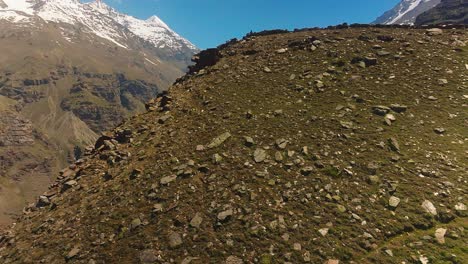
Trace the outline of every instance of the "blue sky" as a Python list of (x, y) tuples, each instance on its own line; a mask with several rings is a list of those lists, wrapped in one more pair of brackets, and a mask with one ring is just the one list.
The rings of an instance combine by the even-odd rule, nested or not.
[(345, 22), (352, 23), (368, 23), (395, 5), (401, 0), (103, 0), (108, 4), (122, 12), (144, 19), (156, 14), (174, 30), (201, 48), (214, 47), (234, 37), (241, 37), (251, 30), (256, 31), (267, 29), (292, 29), (297, 28), (334, 25)]

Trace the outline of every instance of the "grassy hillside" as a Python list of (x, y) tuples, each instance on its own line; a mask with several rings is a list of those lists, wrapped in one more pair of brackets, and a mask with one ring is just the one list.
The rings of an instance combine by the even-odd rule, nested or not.
[(299, 31), (294, 33), (256, 34), (203, 53), (195, 72), (181, 79), (165, 94), (147, 105), (148, 112), (133, 117), (98, 140), (93, 151), (80, 162), (65, 171), (56, 183), (1, 239), (0, 260), (5, 263), (256, 263), (464, 263), (468, 258), (466, 229), (468, 225), (466, 216), (468, 163), (466, 149), (467, 133), (467, 32), (463, 29), (445, 30), (439, 35), (419, 29), (357, 27), (353, 28)]

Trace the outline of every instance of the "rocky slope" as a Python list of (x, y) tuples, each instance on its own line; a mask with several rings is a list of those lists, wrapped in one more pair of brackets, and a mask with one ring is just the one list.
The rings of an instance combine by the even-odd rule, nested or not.
[(433, 8), (441, 2), (441, 0), (401, 0), (396, 6), (379, 17), (372, 24), (413, 24), (418, 16), (419, 15), (428, 10)]
[(416, 25), (445, 24), (463, 24), (468, 25), (468, 1), (464, 0), (443, 0), (440, 4), (433, 8), (425, 12), (418, 16), (415, 22)]
[(144, 111), (144, 103), (163, 91), (180, 76), (184, 74), (190, 59), (196, 50), (192, 44), (175, 33), (162, 22), (153, 18), (147, 22), (119, 13), (99, 1), (86, 4), (73, 0), (60, 1), (56, 0), (43, 1), (3, 0), (0, 4), (0, 47), (2, 47), (0, 59), (0, 124), (2, 126), (0, 140), (0, 226), (11, 221), (11, 214), (17, 214), (35, 196), (43, 192), (55, 177), (60, 167), (79, 158), (87, 146), (93, 143), (101, 132), (113, 128), (131, 115)]
[(232, 41), (219, 48), (202, 52), (191, 74), (181, 79), (164, 94), (147, 104), (148, 112), (135, 116), (100, 138), (82, 160), (62, 171), (58, 181), (31, 206), (12, 228), (1, 237), (0, 262), (5, 263), (353, 263), (462, 263), (467, 259), (467, 160), (466, 144), (468, 67), (466, 63), (468, 34), (465, 29), (433, 30), (394, 28), (344, 27), (319, 30), (305, 30), (292, 33), (270, 33), (252, 34), (240, 41)]

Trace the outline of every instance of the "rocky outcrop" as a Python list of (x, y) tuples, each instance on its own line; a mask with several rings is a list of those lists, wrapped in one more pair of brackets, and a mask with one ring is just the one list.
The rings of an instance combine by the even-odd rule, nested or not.
[(11, 111), (4, 111), (0, 113), (0, 147), (11, 146), (21, 146), (28, 145), (34, 142), (33, 131), (33, 127), (31, 122), (23, 118)]
[(96, 132), (101, 132), (117, 125), (126, 117), (130, 115), (144, 110), (144, 103), (157, 96), (160, 90), (158, 85), (146, 82), (142, 80), (128, 80), (123, 74), (107, 75), (103, 75), (84, 73), (78, 82), (71, 88), (69, 96), (63, 98), (60, 105), (63, 110), (72, 112), (92, 128)]

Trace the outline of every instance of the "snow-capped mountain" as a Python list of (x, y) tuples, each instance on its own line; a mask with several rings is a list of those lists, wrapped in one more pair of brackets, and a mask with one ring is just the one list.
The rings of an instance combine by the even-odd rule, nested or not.
[[(90, 32), (123, 48), (129, 48), (128, 39), (134, 40), (136, 36), (151, 44), (157, 49), (164, 49), (174, 56), (179, 53), (194, 52), (198, 50), (195, 46), (172, 30), (162, 21), (158, 17), (154, 16), (146, 20), (141, 20), (131, 16), (120, 13), (110, 7), (100, 0), (88, 3), (82, 3), (78, 0), (0, 0), (0, 20), (5, 20), (22, 25), (29, 25), (39, 18), (47, 22), (62, 23), (77, 26), (82, 30)], [(67, 38), (73, 39), (68, 34)]]
[(373, 24), (413, 24), (418, 16), (423, 13), (439, 4), (442, 0), (403, 0), (394, 7), (394, 8), (386, 12), (381, 16), (374, 21)]

